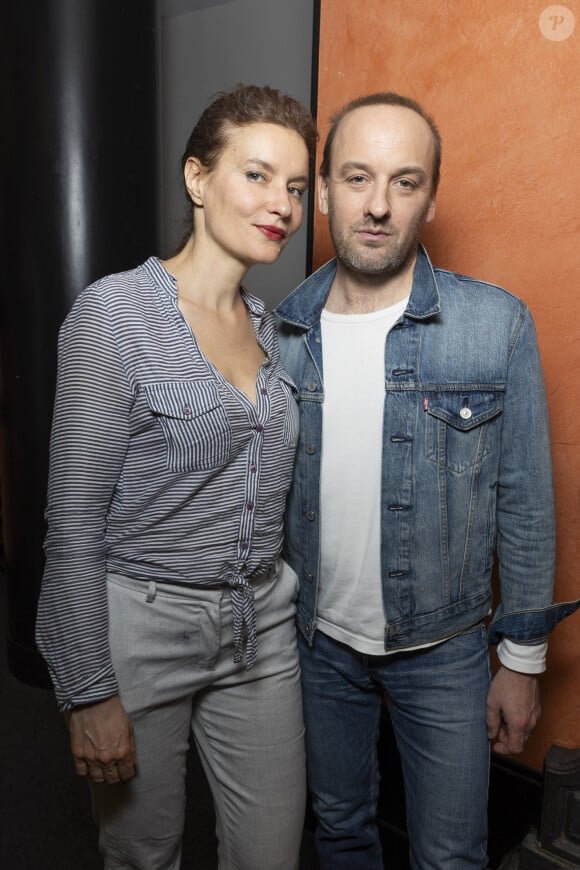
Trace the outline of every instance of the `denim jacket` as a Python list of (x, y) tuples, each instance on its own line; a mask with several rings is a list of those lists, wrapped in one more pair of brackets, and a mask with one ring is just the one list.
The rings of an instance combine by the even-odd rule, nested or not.
[[(381, 577), (385, 618), (384, 649), (390, 651), (435, 642), (475, 624), (489, 614), (492, 602), (490, 582), (496, 551), (499, 564), (501, 598), (490, 627), (490, 641), (494, 643), (504, 636), (521, 643), (538, 643), (545, 639), (556, 623), (577, 608), (578, 602), (552, 605), (555, 553), (555, 525), (547, 407), (533, 318), (523, 302), (501, 288), (433, 267), (423, 247), (419, 248), (411, 294), (406, 310), (386, 338), (381, 507)], [(298, 625), (310, 644), (315, 631), (320, 549), (320, 468), (324, 391), (320, 317), (336, 271), (334, 259), (320, 268), (279, 305), (276, 312), (282, 361), (297, 386), (301, 425), (293, 482), (288, 501), (284, 556), (300, 577)]]

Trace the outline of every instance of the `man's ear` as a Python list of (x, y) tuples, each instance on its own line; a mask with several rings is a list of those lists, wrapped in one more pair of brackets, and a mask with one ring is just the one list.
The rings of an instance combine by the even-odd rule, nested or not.
[(436, 205), (436, 200), (434, 195), (429, 206), (424, 223), (430, 223), (435, 217)]
[(328, 215), (328, 179), (319, 172), (317, 179), (318, 202), (319, 210), (323, 215)]
[(186, 162), (184, 169), (184, 180), (186, 189), (194, 205), (203, 206), (203, 182), (206, 172), (201, 162), (196, 157), (189, 157)]

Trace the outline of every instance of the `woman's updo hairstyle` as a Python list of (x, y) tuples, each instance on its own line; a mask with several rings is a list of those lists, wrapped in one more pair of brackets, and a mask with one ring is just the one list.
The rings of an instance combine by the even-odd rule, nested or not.
[[(189, 157), (196, 157), (209, 172), (214, 168), (228, 140), (228, 134), (231, 127), (239, 127), (259, 122), (276, 124), (297, 132), (305, 143), (310, 159), (314, 159), (318, 135), (315, 123), (309, 111), (302, 106), (300, 102), (272, 87), (238, 84), (232, 91), (218, 93), (203, 112), (191, 133), (181, 160), (182, 172)], [(185, 190), (188, 204), (188, 227), (183, 243), (192, 233), (192, 217), (191, 202)]]

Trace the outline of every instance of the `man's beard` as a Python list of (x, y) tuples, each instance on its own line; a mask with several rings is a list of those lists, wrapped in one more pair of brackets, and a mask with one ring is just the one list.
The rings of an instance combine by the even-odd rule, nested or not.
[(333, 208), (329, 204), (329, 227), (337, 258), (344, 267), (351, 272), (365, 276), (380, 276), (391, 277), (399, 273), (415, 255), (429, 206), (417, 217), (404, 236), (401, 236), (397, 228), (385, 221), (364, 223), (356, 228), (355, 232), (364, 229), (378, 231), (382, 230), (390, 233), (389, 240), (378, 244), (376, 248), (371, 244), (366, 245), (362, 244), (355, 245), (353, 240), (354, 232), (345, 232), (337, 226)]

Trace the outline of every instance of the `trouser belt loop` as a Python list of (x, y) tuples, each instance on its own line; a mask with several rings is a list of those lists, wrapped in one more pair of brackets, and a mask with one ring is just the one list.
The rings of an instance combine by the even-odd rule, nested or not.
[(149, 580), (148, 592), (146, 598), (146, 603), (150, 603), (154, 602), (156, 596), (157, 590), (157, 583), (153, 580)]

